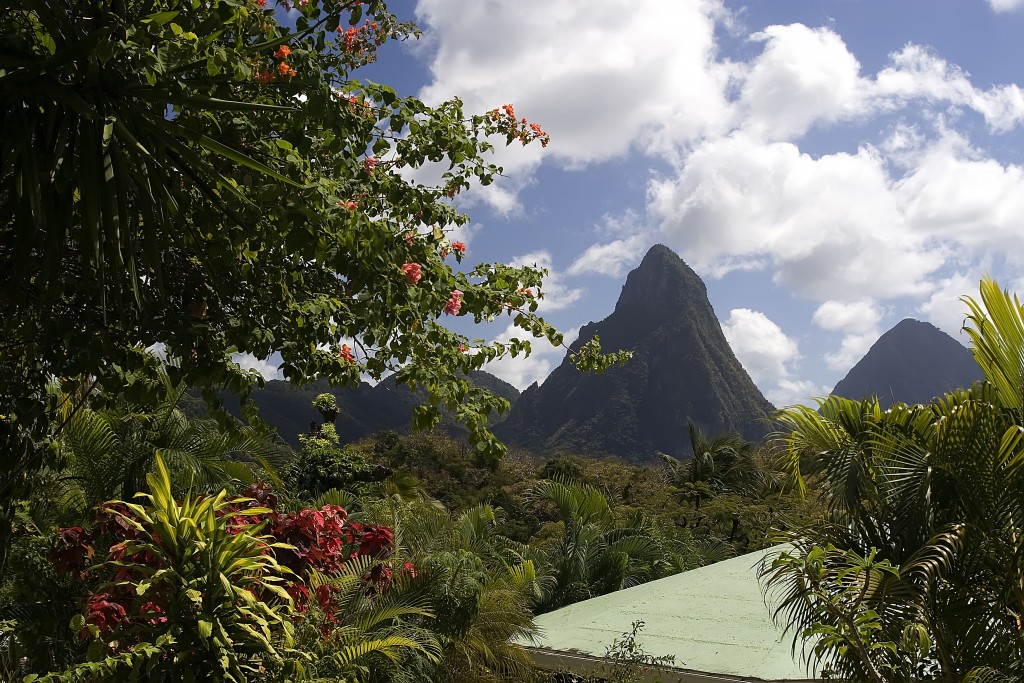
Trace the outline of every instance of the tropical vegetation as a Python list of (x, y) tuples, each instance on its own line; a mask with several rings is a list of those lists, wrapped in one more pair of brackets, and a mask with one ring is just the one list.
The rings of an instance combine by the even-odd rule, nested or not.
[[(381, 2), (303, 0), (269, 8), (264, 0), (18, 0), (0, 9), (0, 451), (0, 679), (29, 681), (530, 681), (537, 677), (521, 645), (535, 636), (534, 614), (785, 540), (762, 569), (767, 589), (782, 598), (777, 613), (832, 674), (848, 681), (995, 681), (1024, 679), (1024, 307), (989, 279), (969, 305), (968, 334), (987, 381), (921, 406), (834, 399), (783, 411), (777, 445), (758, 447), (732, 434), (707, 435), (691, 422), (685, 436), (695, 457), (652, 467), (564, 454), (545, 460), (505, 449), (489, 431), (488, 419), (509, 404), (468, 377), (491, 359), (530, 352), (529, 338), (563, 339), (537, 312), (542, 271), (489, 263), (459, 271), (467, 247), (450, 233), (469, 219), (450, 200), (502, 172), (488, 157), (495, 141), (548, 144), (548, 135), (507, 105), (468, 115), (456, 99), (432, 107), (357, 76), (384, 43), (417, 35)], [(241, 355), (277, 359), (287, 380), (355, 387), (363, 376), (425, 390), (412, 436), (385, 432), (359, 443), (343, 443), (334, 427), (340, 409), (332, 394), (320, 393), (311, 406), (321, 417), (292, 453), (244, 402), (244, 423), (222, 409), (219, 391), (246, 394), (263, 380), (240, 366)], [(638, 646), (639, 623), (609, 647), (613, 680), (634, 680), (637, 666), (664, 663)], [(448, 329), (446, 315), (491, 322), (506, 314), (524, 337), (489, 343)], [(602, 370), (629, 353), (601, 354), (596, 338), (572, 354), (581, 369)], [(445, 414), (465, 424), (465, 441), (431, 431)], [(183, 410), (192, 388), (204, 397), (202, 415)], [(416, 179), (435, 169), (441, 181), (428, 185)]]
[[(5, 456), (0, 462), (0, 566), (10, 541), (16, 501), (31, 495), (36, 473), (49, 464), (64, 427), (53, 419), (67, 399), (74, 410), (90, 401), (158, 402), (163, 392), (159, 372), (202, 391), (214, 407), (219, 387), (243, 394), (262, 378), (238, 365), (239, 354), (278, 359), (285, 378), (300, 383), (323, 378), (341, 386), (394, 373), (397, 382), (425, 388), (430, 399), (415, 413), (418, 427), (437, 424), (443, 407), (468, 427), (472, 446), (494, 458), (503, 450), (487, 428), (488, 416), (508, 403), (466, 381), (466, 373), (501, 355), (527, 353), (532, 336), (561, 344), (562, 335), (536, 315), (541, 270), (488, 263), (460, 273), (465, 246), (448, 233), (468, 220), (449, 200), (474, 184), (488, 184), (502, 171), (487, 157), (495, 141), (547, 144), (546, 132), (523, 122), (510, 105), (469, 116), (457, 99), (432, 106), (356, 77), (384, 42), (415, 37), (416, 27), (398, 21), (381, 0), (334, 2), (311, 0), (268, 7), (265, 0), (215, 0), (208, 2), (73, 0), (18, 0), (0, 8), (0, 315), (5, 323), (0, 362), (0, 435)], [(490, 343), (451, 331), (442, 323), (447, 315), (482, 321), (505, 315), (524, 333), (508, 342)], [(600, 368), (623, 356), (602, 357), (593, 343), (575, 355), (583, 367)], [(431, 167), (441, 176), (437, 184), (419, 183), (415, 171)]]
[(782, 596), (778, 614), (835, 676), (850, 681), (1007, 681), (1024, 677), (1024, 406), (1024, 306), (988, 278), (982, 282), (980, 300), (964, 298), (970, 310), (965, 326), (986, 381), (968, 389), (954, 391), (925, 405), (896, 405), (883, 412), (876, 400), (854, 401), (833, 397), (821, 403), (820, 410), (798, 406), (784, 412), (785, 467), (793, 486), (803, 487), (810, 476), (818, 479), (825, 505), (824, 521), (791, 529), (779, 537), (791, 544), (762, 569), (769, 589)]

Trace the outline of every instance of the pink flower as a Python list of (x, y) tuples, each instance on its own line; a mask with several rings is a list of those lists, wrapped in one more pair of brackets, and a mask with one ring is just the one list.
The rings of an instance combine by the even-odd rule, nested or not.
[(363, 169), (367, 174), (371, 173), (376, 166), (380, 161), (374, 157), (370, 157), (365, 159), (363, 163)]
[(459, 345), (458, 349), (460, 353), (464, 353), (468, 350), (465, 344), (459, 344)]
[(337, 204), (338, 206), (346, 209), (350, 211), (356, 210), (358, 206), (356, 202), (351, 200), (347, 201), (341, 200)]
[(414, 243), (414, 233), (411, 231), (407, 231), (404, 236), (404, 239), (408, 247), (412, 247)]
[(459, 290), (453, 290), (443, 310), (447, 315), (456, 315), (459, 313), (462, 303), (462, 299), (465, 293)]
[(408, 282), (413, 285), (417, 284), (422, 277), (421, 266), (416, 263), (404, 263), (402, 269)]

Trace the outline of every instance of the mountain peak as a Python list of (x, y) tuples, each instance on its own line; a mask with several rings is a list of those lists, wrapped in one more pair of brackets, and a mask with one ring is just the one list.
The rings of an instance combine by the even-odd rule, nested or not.
[(637, 268), (629, 273), (616, 306), (616, 310), (623, 309), (641, 310), (663, 314), (667, 311), (678, 311), (685, 307), (686, 302), (695, 297), (702, 301), (707, 301), (707, 292), (703, 281), (681, 258), (665, 245), (656, 244), (650, 248)]
[(665, 245), (654, 245), (637, 268), (629, 274), (613, 313), (602, 321), (582, 326), (574, 349), (599, 334), (603, 348), (632, 350), (633, 358), (622, 367), (613, 367), (601, 374), (581, 374), (567, 358), (539, 387), (532, 387), (522, 394), (506, 421), (495, 430), (499, 437), (540, 452), (573, 452), (586, 455), (612, 454), (636, 461), (652, 461), (658, 451), (683, 458), (690, 450), (686, 427), (688, 418), (710, 433), (737, 432), (750, 439), (760, 438), (768, 429), (763, 419), (774, 410), (752, 382), (730, 349), (699, 276)]
[(969, 350), (952, 337), (930, 323), (906, 317), (878, 338), (865, 355), (836, 386), (831, 394), (857, 400), (873, 395), (877, 396), (883, 407), (889, 407), (893, 402), (924, 403), (951, 390), (970, 386), (973, 382), (982, 378), (982, 373)]

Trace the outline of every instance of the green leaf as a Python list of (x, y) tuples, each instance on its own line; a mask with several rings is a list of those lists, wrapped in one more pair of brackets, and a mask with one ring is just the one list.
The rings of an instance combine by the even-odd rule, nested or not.
[(197, 631), (199, 636), (204, 639), (209, 638), (212, 632), (213, 625), (211, 621), (200, 619), (197, 624)]
[(180, 10), (160, 12), (141, 20), (144, 23), (151, 23), (162, 26), (175, 18), (180, 14)]

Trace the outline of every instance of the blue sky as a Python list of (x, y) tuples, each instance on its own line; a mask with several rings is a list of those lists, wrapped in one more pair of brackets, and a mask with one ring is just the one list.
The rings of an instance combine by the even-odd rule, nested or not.
[[(515, 147), (496, 153), (508, 176), (495, 186), (459, 196), (473, 223), (461, 233), (472, 260), (537, 263), (551, 270), (542, 313), (567, 333), (610, 314), (627, 273), (654, 242), (668, 244), (701, 275), (733, 349), (767, 398), (779, 406), (826, 394), (882, 333), (906, 316), (928, 320), (958, 338), (964, 309), (957, 297), (974, 292), (986, 272), (1008, 287), (1024, 293), (1024, 90), (1024, 0), (474, 0), (403, 0), (389, 5), (403, 19), (416, 19), (425, 33), (418, 43), (392, 48), (364, 75), (435, 103), (456, 95), (479, 113), (507, 103), (552, 134), (550, 147)], [(532, 358), (492, 364), (490, 370), (521, 388), (545, 378), (565, 353), (538, 341)], [(503, 325), (483, 332), (507, 336)]]

